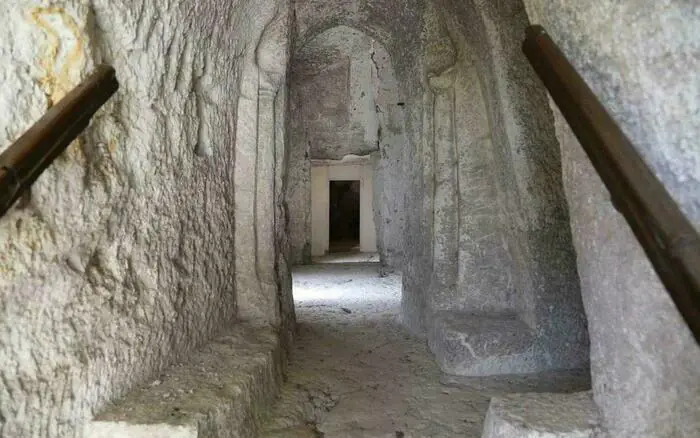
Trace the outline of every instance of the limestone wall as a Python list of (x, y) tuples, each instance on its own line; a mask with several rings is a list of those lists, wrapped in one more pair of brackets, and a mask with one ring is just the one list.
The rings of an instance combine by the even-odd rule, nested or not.
[(307, 43), (296, 52), (291, 68), (293, 73), (291, 85), (300, 87), (301, 99), (298, 103), (303, 121), (303, 132), (310, 149), (311, 159), (340, 159), (347, 155), (365, 155), (378, 150), (378, 122), (372, 78), (372, 40), (361, 32), (345, 26), (340, 26), (325, 32)]
[[(529, 372), (545, 369), (586, 367), (588, 360), (588, 342), (561, 176), (560, 158), (553, 127), (548, 124), (546, 98), (520, 52), (521, 30), (528, 24), (524, 6), (517, 2), (459, 2), (446, 0), (418, 3), (384, 1), (368, 3), (345, 1), (328, 3), (310, 0), (295, 3), (297, 46), (302, 47), (344, 26), (363, 32), (385, 47), (393, 68), (400, 104), (385, 106), (390, 112), (378, 111), (381, 148), (385, 126), (398, 126), (406, 131), (402, 147), (385, 150), (394, 156), (381, 157), (393, 173), (377, 173), (377, 206), (383, 205), (382, 199), (397, 201), (406, 214), (402, 229), (404, 281), (402, 319), (416, 333), (430, 332), (431, 345), (444, 369), (452, 373)], [(311, 205), (308, 166), (302, 163), (315, 153), (307, 129), (311, 124), (293, 121), (290, 128), (301, 131), (304, 139), (289, 152), (302, 164), (291, 167), (290, 187), (297, 191), (287, 198), (295, 208)], [(310, 217), (306, 209), (290, 214), (295, 261), (309, 255)], [(483, 346), (496, 345), (482, 329), (503, 333), (513, 329), (515, 344), (483, 353), (483, 363), (470, 368), (468, 350), (463, 345)], [(337, 95), (350, 69), (338, 57), (323, 85), (309, 86), (308, 92), (326, 93), (326, 85)], [(332, 119), (329, 129), (349, 123), (350, 111), (340, 111)], [(291, 101), (309, 102), (311, 112), (316, 107), (325, 108), (313, 98), (304, 100), (301, 92)], [(319, 59), (338, 53), (325, 48), (308, 64), (316, 68)], [(376, 220), (379, 227), (397, 211), (380, 211)], [(352, 93), (342, 92), (349, 103)], [(463, 324), (475, 324), (467, 332)], [(473, 335), (485, 341), (467, 340)], [(442, 345), (448, 338), (454, 345)]]
[(279, 275), (274, 271), (275, 247), (285, 248), (280, 228), (286, 212), (274, 210), (275, 192), (279, 195), (285, 178), (274, 170), (285, 166), (282, 116), (284, 97), (275, 96), (286, 67), (287, 11), (286, 2), (236, 1), (167, 2), (163, 1), (60, 1), (4, 0), (0, 7), (0, 147), (6, 147), (100, 61), (114, 64), (122, 87), (118, 95), (101, 111), (89, 129), (34, 185), (29, 201), (0, 220), (0, 436), (70, 436), (100, 407), (212, 336), (220, 327), (234, 323), (238, 315), (277, 324), (294, 318), (278, 312)]
[[(560, 114), (555, 108), (557, 135), (561, 145), (565, 185), (591, 342), (591, 369), (595, 402), (600, 408), (607, 433), (614, 437), (694, 437), (700, 435), (700, 372), (696, 365), (700, 360), (700, 350), (622, 217), (611, 205), (610, 196)], [(700, 225), (700, 150), (696, 141), (700, 130), (700, 55), (700, 10), (693, 2), (611, 1), (551, 2), (525, 0), (531, 22), (544, 25), (610, 112), (691, 219)]]
[[(420, 170), (420, 196), (410, 210), (422, 212), (422, 220), (416, 226), (423, 250), (414, 252), (415, 267), (404, 281), (404, 321), (417, 332), (427, 330), (430, 344), (445, 371), (460, 374), (532, 372), (544, 369), (585, 367), (587, 363), (587, 336), (562, 184), (558, 150), (553, 128), (547, 126), (546, 96), (537, 86), (520, 52), (521, 32), (528, 22), (523, 5), (516, 2), (448, 1), (429, 2), (424, 12), (423, 53), (426, 61), (423, 91), (421, 160), (414, 160)], [(512, 330), (512, 344), (492, 339)], [(479, 352), (476, 359), (469, 349)]]

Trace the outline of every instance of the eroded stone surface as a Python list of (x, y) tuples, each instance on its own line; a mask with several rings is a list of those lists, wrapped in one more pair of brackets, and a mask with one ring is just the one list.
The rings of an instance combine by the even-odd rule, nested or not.
[(553, 394), (549, 393), (529, 394), (515, 394), (492, 399), (486, 418), (482, 438), (594, 438), (599, 421), (599, 415), (590, 391), (572, 394)]
[[(700, 371), (694, 364), (700, 362), (700, 350), (622, 216), (611, 206), (610, 196), (560, 114), (555, 110), (555, 122), (562, 151), (565, 185), (591, 341), (591, 366), (594, 399), (600, 408), (605, 429), (610, 437), (694, 437), (700, 434)], [(698, 186), (700, 182), (700, 154), (697, 147), (697, 136), (700, 131), (700, 80), (694, 72), (700, 68), (700, 35), (696, 30), (700, 24), (700, 9), (690, 2), (584, 2), (575, 4), (563, 1), (547, 2), (526, 0), (532, 22), (543, 24), (685, 211), (696, 225), (700, 224)]]
[(250, 437), (257, 433), (260, 423), (261, 410), (275, 398), (282, 376), (282, 361), (283, 351), (277, 335), (269, 328), (240, 324), (195, 352), (186, 362), (178, 363), (162, 372), (155, 380), (133, 391), (100, 413), (84, 430), (84, 436), (97, 438), (118, 437), (186, 436), (191, 437)]
[(300, 41), (290, 65), (291, 110), (290, 119), (290, 181), (288, 199), (291, 210), (290, 232), (292, 257), (295, 263), (310, 263), (309, 247), (312, 233), (310, 160), (340, 160), (345, 157), (371, 155), (373, 166), (373, 206), (378, 248), (382, 262), (387, 266), (400, 267), (403, 257), (403, 239), (405, 216), (404, 188), (405, 164), (402, 158), (406, 144), (403, 103), (399, 95), (399, 88), (389, 54), (382, 44), (356, 28), (340, 25), (327, 30), (306, 41)]
[[(274, 275), (274, 200), (249, 217), (234, 200), (245, 200), (244, 193), (274, 187), (269, 175), (252, 168), (234, 169), (235, 154), (256, 155), (258, 140), (258, 130), (236, 129), (244, 97), (258, 104), (258, 87), (248, 88), (251, 78), (262, 83), (286, 69), (286, 60), (277, 47), (287, 45), (286, 1), (204, 1), (200, 2), (135, 1), (60, 1), (7, 0), (0, 3), (0, 148), (8, 145), (99, 62), (114, 64), (122, 89), (95, 118), (91, 127), (35, 183), (29, 204), (15, 209), (0, 221), (0, 434), (4, 436), (69, 436), (99, 408), (207, 340), (223, 326), (235, 321), (238, 306), (259, 310), (272, 323), (280, 322), (277, 279)], [(241, 252), (247, 236), (261, 233), (252, 254)], [(246, 298), (239, 288), (247, 282), (262, 293)], [(268, 263), (263, 271), (256, 271), (257, 261)], [(246, 171), (240, 183), (234, 174)]]
[(501, 315), (471, 314), (459, 312), (442, 312), (434, 317), (428, 332), (428, 344), (443, 372), (456, 375), (473, 376), (485, 376), (501, 374), (534, 373), (547, 368), (547, 364), (542, 364), (543, 352), (537, 351), (533, 331), (516, 315)]
[[(532, 372), (535, 365), (544, 369), (587, 367), (587, 333), (575, 268), (555, 132), (549, 124), (545, 96), (520, 51), (521, 33), (514, 31), (528, 24), (523, 5), (516, 2), (436, 1), (424, 11), (425, 19), (423, 54), (434, 65), (425, 65), (420, 161), (416, 159), (411, 178), (419, 185), (416, 196), (408, 199), (410, 211), (422, 211), (423, 217), (414, 216), (408, 226), (407, 248), (412, 248), (405, 271), (404, 320), (413, 330), (434, 333), (444, 311), (489, 321), (492, 314), (516, 315), (532, 335), (529, 353), (520, 372)], [(458, 352), (464, 355), (464, 364), (470, 360), (469, 351), (434, 340), (438, 361), (454, 364)], [(513, 366), (512, 356), (501, 350), (502, 358)]]
[[(346, 25), (383, 47), (389, 60), (374, 59), (376, 71), (391, 66), (395, 86), (382, 112), (369, 108), (367, 96), (347, 94), (347, 102), (361, 103), (363, 111), (337, 115), (350, 126), (348, 138), (360, 141), (363, 152), (372, 152), (383, 179), (378, 191), (380, 221), (407, 212), (380, 248), (397, 245), (404, 267), (401, 321), (414, 333), (424, 335), (447, 311), (460, 317), (511, 314), (532, 338), (533, 363), (542, 368), (586, 367), (588, 339), (580, 292), (590, 327), (594, 397), (610, 436), (697, 436), (700, 430), (698, 348), (561, 117), (555, 114), (557, 144), (545, 93), (519, 50), (528, 18), (544, 23), (694, 221), (699, 219), (700, 158), (695, 143), (698, 132), (698, 8), (690, 2), (525, 0), (528, 14), (520, 1), (297, 0), (291, 15), (286, 1), (66, 1), (6, 0), (0, 6), (0, 141), (4, 148), (99, 62), (113, 63), (123, 86), (118, 96), (101, 111), (88, 131), (36, 182), (29, 202), (0, 221), (0, 433), (9, 436), (71, 435), (94, 411), (195, 348), (237, 317), (277, 325), (286, 344), (292, 338), (294, 319), (288, 264), (307, 259), (311, 249), (294, 237), (306, 231), (303, 205), (309, 205), (307, 160), (311, 147), (286, 141), (285, 125), (299, 132), (305, 124), (286, 101), (305, 100), (294, 88), (284, 89), (287, 57), (324, 34)], [(327, 92), (333, 91), (352, 64), (337, 58), (331, 65)], [(455, 321), (452, 339), (473, 336), (481, 327)], [(326, 393), (312, 393), (322, 408), (334, 401)], [(337, 52), (321, 47), (323, 66)], [(298, 433), (316, 432), (302, 425)], [(386, 148), (383, 139), (401, 148)]]
[[(338, 158), (344, 153), (362, 153), (367, 136), (350, 134), (354, 110), (364, 108), (366, 121), (378, 118), (380, 149), (376, 170), (375, 216), (383, 262), (388, 258), (386, 248), (399, 247), (402, 251), (404, 279), (403, 320), (417, 334), (433, 328), (440, 312), (470, 315), (516, 314), (532, 335), (531, 358), (520, 372), (532, 372), (533, 363), (544, 369), (586, 368), (588, 360), (586, 327), (576, 273), (556, 140), (547, 112), (546, 97), (520, 51), (521, 31), (528, 22), (523, 5), (516, 2), (463, 2), (439, 1), (393, 9), (388, 2), (335, 2), (322, 5), (314, 0), (295, 3), (298, 56), (293, 57), (292, 70), (300, 74), (299, 90), (293, 98), (297, 112), (306, 116), (291, 123), (293, 131), (290, 190), (292, 251), (295, 262), (309, 262), (308, 245), (311, 233), (308, 159), (316, 156)], [(378, 105), (376, 112), (352, 96), (354, 55), (347, 48), (358, 48), (358, 32), (364, 33), (386, 49), (402, 105)], [(402, 23), (421, 23), (420, 41), (400, 32)], [(387, 148), (381, 138), (394, 126), (405, 130), (405, 136), (396, 136)], [(441, 348), (437, 360), (453, 358), (457, 351)], [(405, 222), (399, 228), (389, 223), (405, 210)], [(371, 57), (376, 68), (381, 67), (381, 57)]]
[(572, 372), (522, 376), (505, 376), (482, 378), (469, 378), (446, 376), (441, 373), (424, 341), (409, 334), (399, 321), (401, 279), (396, 273), (381, 277), (378, 264), (331, 264), (297, 267), (294, 276), (300, 333), (291, 354), (287, 381), (283, 386), (279, 401), (272, 406), (262, 435), (268, 437), (311, 437), (320, 435), (350, 437), (480, 437), (491, 397), (505, 395), (511, 392), (561, 392), (583, 391), (591, 388), (587, 373)]

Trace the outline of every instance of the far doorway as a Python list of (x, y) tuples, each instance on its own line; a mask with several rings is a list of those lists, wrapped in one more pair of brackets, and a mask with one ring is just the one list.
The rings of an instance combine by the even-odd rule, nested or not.
[(338, 253), (359, 252), (360, 248), (360, 180), (341, 181), (329, 181), (330, 202), (329, 209), (329, 253)]
[(374, 219), (373, 197), (374, 193), (373, 175), (374, 171), (369, 156), (347, 158), (343, 160), (312, 160), (311, 177), (311, 241), (312, 259), (314, 263), (365, 262), (378, 261), (376, 230)]

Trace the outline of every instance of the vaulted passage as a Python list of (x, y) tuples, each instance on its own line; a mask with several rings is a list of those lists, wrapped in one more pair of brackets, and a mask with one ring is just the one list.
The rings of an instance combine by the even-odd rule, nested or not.
[[(540, 23), (575, 67), (695, 228), (700, 228), (700, 156), (698, 152), (700, 89), (700, 10), (691, 2), (642, 0), (555, 2), (540, 0), (203, 0), (196, 2), (101, 0), (2, 0), (0, 12), (0, 203), (21, 189), (19, 174), (40, 166), (37, 154), (10, 153), (23, 133), (103, 63), (114, 67), (120, 86), (87, 127), (0, 219), (0, 437), (424, 437), (699, 437), (700, 428), (700, 348), (624, 217), (628, 204), (611, 194), (521, 49), (527, 26)], [(69, 132), (63, 117), (40, 125), (57, 131), (38, 142), (45, 149)], [(682, 254), (688, 234), (664, 247)], [(33, 163), (25, 169), (12, 164), (19, 155)]]

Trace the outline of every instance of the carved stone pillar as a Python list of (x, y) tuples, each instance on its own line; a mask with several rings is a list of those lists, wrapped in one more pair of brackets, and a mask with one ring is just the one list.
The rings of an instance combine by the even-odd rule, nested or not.
[(256, 219), (255, 225), (256, 237), (256, 272), (261, 288), (260, 304), (267, 309), (270, 321), (276, 321), (278, 317), (277, 294), (277, 281), (275, 269), (275, 143), (276, 130), (275, 125), (275, 99), (278, 88), (267, 87), (259, 89), (258, 103), (257, 152), (255, 181), (256, 191), (255, 213)]
[(238, 104), (238, 112), (236, 132), (234, 186), (235, 211), (234, 216), (235, 232), (235, 278), (238, 314), (241, 319), (253, 322), (265, 322), (269, 318), (261, 301), (262, 294), (256, 270), (257, 247), (256, 234), (256, 197), (258, 126), (258, 101), (259, 75), (257, 69), (250, 67), (244, 71), (240, 96)]
[(433, 244), (433, 270), (429, 295), (427, 300), (430, 312), (441, 310), (448, 304), (449, 297), (457, 284), (459, 240), (459, 213), (458, 160), (456, 152), (454, 117), (455, 109), (454, 70), (450, 69), (440, 75), (429, 77), (429, 85), (434, 94), (433, 111), (434, 189)]
[(238, 128), (236, 150), (236, 218), (236, 276), (239, 316), (252, 322), (279, 325), (278, 281), (276, 269), (275, 202), (275, 171), (276, 149), (275, 98), (283, 81), (286, 70), (288, 35), (288, 17), (286, 8), (278, 7), (270, 17), (270, 21), (261, 37), (255, 52), (255, 67), (244, 72), (244, 86), (238, 110)]

